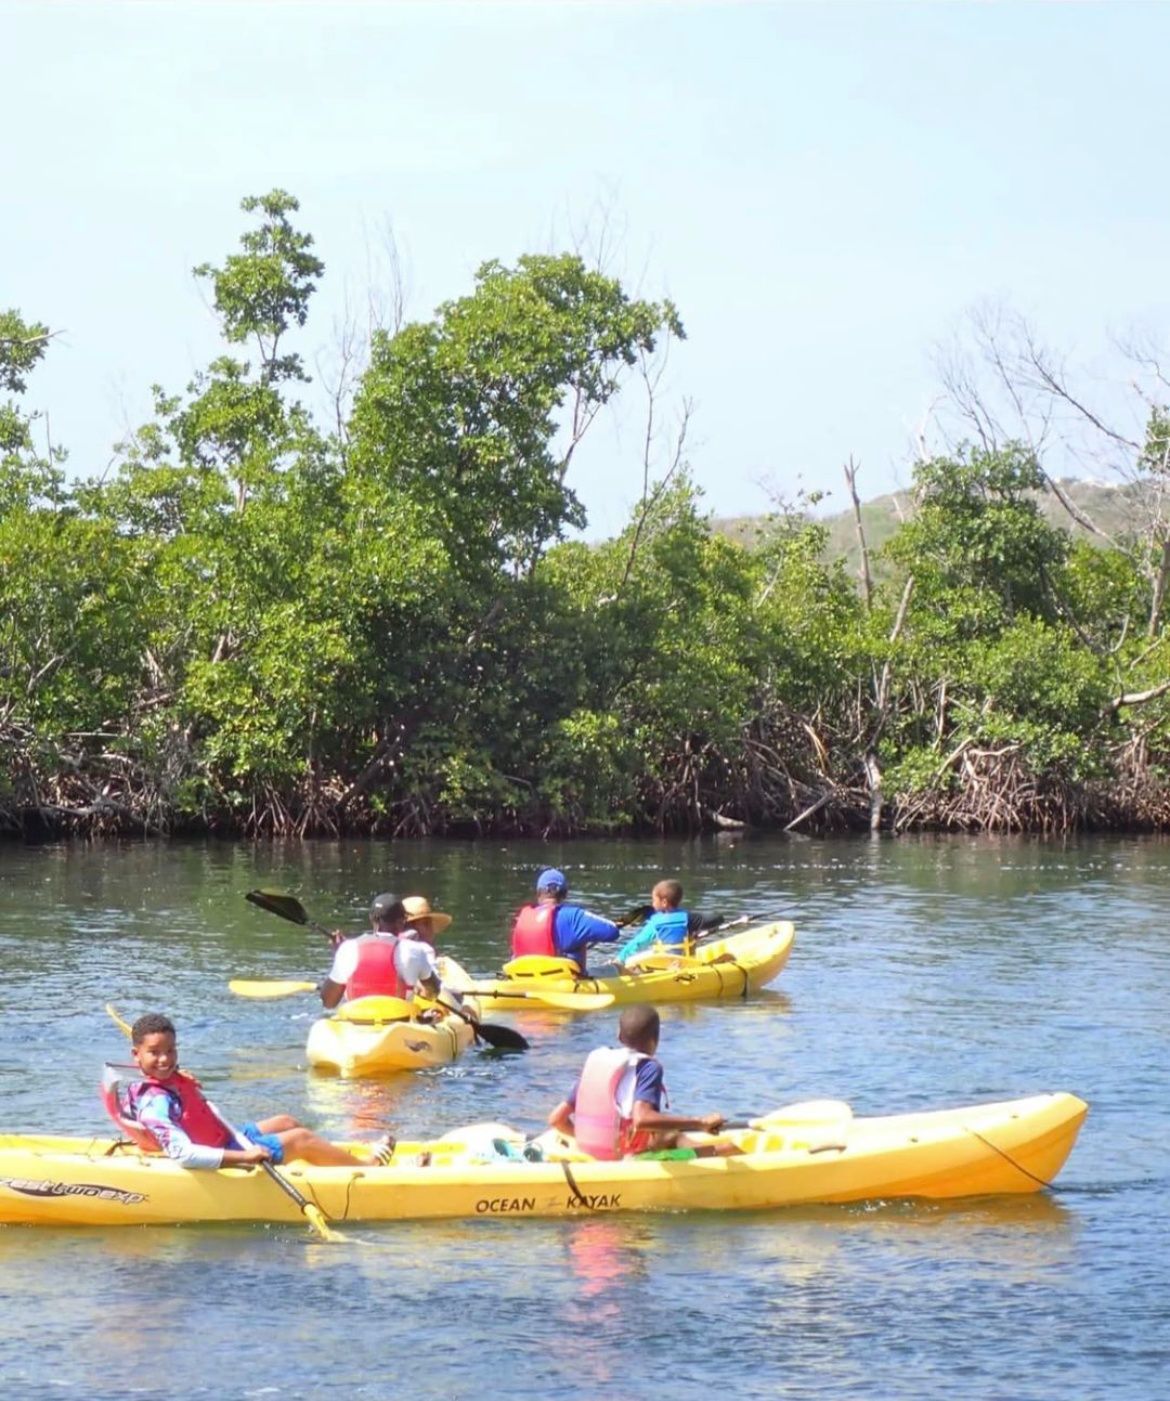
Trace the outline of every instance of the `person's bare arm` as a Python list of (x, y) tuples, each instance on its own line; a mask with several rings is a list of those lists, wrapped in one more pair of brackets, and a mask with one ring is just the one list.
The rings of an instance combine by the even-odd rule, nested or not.
[(703, 1116), (682, 1116), (662, 1113), (643, 1100), (635, 1100), (632, 1113), (632, 1125), (635, 1130), (662, 1131), (702, 1131), (715, 1134), (721, 1129), (725, 1121), (725, 1116), (718, 1114), (710, 1114)]
[(563, 1133), (571, 1134), (573, 1130), (573, 1110), (568, 1101), (561, 1101), (548, 1116), (548, 1123), (550, 1127)]
[(334, 1008), (341, 1002), (346, 987), (342, 984), (336, 983), (326, 978), (320, 988), (320, 996), (323, 1006), (328, 1009)]
[(245, 1149), (224, 1148), (222, 1162), (223, 1166), (256, 1164), (270, 1159), (272, 1155), (269, 1149), (262, 1145), (251, 1144)]

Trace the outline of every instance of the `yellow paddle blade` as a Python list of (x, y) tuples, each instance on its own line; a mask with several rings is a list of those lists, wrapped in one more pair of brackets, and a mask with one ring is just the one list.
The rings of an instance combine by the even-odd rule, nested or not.
[(260, 980), (234, 979), (229, 981), (228, 987), (233, 994), (247, 998), (260, 999), (274, 999), (316, 991), (317, 985), (309, 981), (286, 980)]
[(502, 971), (508, 978), (536, 978), (575, 979), (580, 971), (577, 964), (571, 959), (550, 957), (542, 955), (525, 955), (505, 963)]
[(344, 1004), (333, 1013), (333, 1020), (365, 1022), (386, 1022), (408, 1020), (414, 1016), (415, 1008), (408, 1002), (399, 998), (387, 996), (366, 996)]
[(615, 999), (612, 993), (559, 992), (549, 989), (538, 990), (533, 988), (526, 999), (531, 1007), (544, 1007), (570, 1011), (584, 1011), (603, 1010), (613, 1005)]
[(322, 1239), (329, 1242), (347, 1243), (350, 1238), (332, 1228), (320, 1208), (307, 1200), (302, 1208), (302, 1212), (306, 1220)]

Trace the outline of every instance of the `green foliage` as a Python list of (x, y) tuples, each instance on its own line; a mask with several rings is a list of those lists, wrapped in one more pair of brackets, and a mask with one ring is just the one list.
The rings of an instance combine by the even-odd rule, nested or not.
[(261, 382), (267, 384), (284, 379), (306, 379), (299, 354), (276, 355), (279, 342), (291, 325), (304, 326), (312, 294), (325, 266), (311, 251), (313, 238), (293, 228), (288, 216), (299, 209), (299, 202), (284, 191), (274, 190), (264, 196), (244, 198), (240, 207), (247, 213), (260, 213), (260, 226), (240, 237), (244, 253), (229, 255), (220, 269), (206, 262), (194, 270), (196, 276), (211, 280), (215, 310), (220, 317), (226, 341), (235, 345), (254, 337), (262, 360)]
[[(473, 294), (441, 305), (434, 321), (409, 325), (394, 336), (376, 333), (350, 425), (352, 466), (426, 507), (434, 531), (456, 559), (460, 570), (482, 587), (483, 577), (507, 566), (530, 567), (548, 543), (585, 520), (580, 503), (565, 479), (569, 456), (583, 430), (617, 390), (622, 372), (666, 330), (681, 337), (682, 328), (672, 304), (630, 300), (615, 280), (588, 270), (579, 257), (522, 256), (513, 270), (491, 261), (479, 269)], [(562, 427), (570, 440), (558, 448), (556, 441)], [(569, 405), (568, 423), (557, 417)]]
[(1052, 576), (1063, 565), (1070, 545), (1066, 534), (1045, 521), (1033, 494), (1044, 484), (1035, 456), (1014, 443), (994, 452), (965, 446), (953, 457), (932, 459), (918, 465), (914, 476), (920, 500), (918, 515), (890, 541), (886, 552), (905, 571), (915, 575), (917, 608), (933, 612), (932, 629), (940, 641), (945, 635), (961, 640), (995, 633), (1020, 612), (1046, 618), (1053, 617)]
[[(825, 527), (789, 510), (749, 549), (713, 531), (685, 468), (650, 486), (618, 537), (593, 546), (565, 536), (585, 518), (570, 481), (575, 446), (634, 364), (682, 327), (671, 303), (637, 300), (571, 255), (484, 263), (470, 292), (393, 336), (377, 335), (343, 446), (288, 397), (305, 371), (285, 339), (305, 324), (323, 266), (292, 221), (297, 201), (276, 190), (243, 203), (256, 222), (220, 266), (202, 263), (225, 344), (181, 394), (155, 387), (153, 415), (125, 445), (114, 477), (65, 485), (56, 451), (36, 451), (33, 419), (15, 399), (0, 407), (0, 821), (17, 826), (25, 814), (88, 814), (82, 821), (254, 832), (563, 831), (701, 827), (718, 815), (771, 824), (810, 814), (823, 826), (866, 823), (874, 757), (897, 813), (968, 826), (995, 825), (1001, 799), (1018, 825), (1107, 806), (1120, 773), (1150, 819), (1170, 765), (1170, 642), (1148, 622), (1152, 557), (1071, 541), (1038, 513), (1039, 464), (1016, 445), (993, 454), (969, 447), (918, 469), (919, 514), (892, 537), (870, 607), (840, 564), (825, 563)], [(47, 331), (11, 312), (0, 315), (0, 388), (18, 395), (47, 346)], [(1152, 415), (1146, 471), (1157, 472), (1166, 424)]]
[[(47, 446), (43, 455), (34, 447), (33, 426), (36, 416), (25, 413), (14, 399), (0, 401), (0, 517), (15, 509), (43, 504), (63, 503), (63, 453)], [(49, 329), (42, 324), (25, 322), (16, 310), (0, 311), (0, 388), (16, 395), (24, 393), (28, 375), (44, 356), (50, 337)]]

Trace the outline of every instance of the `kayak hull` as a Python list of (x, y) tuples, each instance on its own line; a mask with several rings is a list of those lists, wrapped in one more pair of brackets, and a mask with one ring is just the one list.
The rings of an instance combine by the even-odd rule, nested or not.
[(484, 1011), (516, 1011), (532, 1005), (542, 990), (558, 994), (557, 1006), (571, 1010), (571, 994), (609, 994), (618, 1007), (638, 1003), (662, 1004), (743, 997), (767, 985), (781, 972), (791, 953), (796, 931), (790, 921), (777, 921), (698, 945), (695, 956), (663, 959), (668, 966), (636, 973), (630, 972), (600, 977), (522, 977), (482, 980), (458, 979), (458, 966), (447, 962), (453, 985), (473, 992)]
[[(759, 1149), (737, 1157), (674, 1161), (565, 1161), (476, 1161), (437, 1142), (431, 1165), (421, 1165), (412, 1145), (401, 1145), (389, 1167), (323, 1168), (293, 1162), (282, 1171), (334, 1221), (358, 1222), (510, 1216), (553, 1217), (625, 1212), (752, 1210), (897, 1198), (938, 1199), (1035, 1192), (1050, 1184), (1071, 1152), (1088, 1106), (1072, 1094), (1060, 1093), (950, 1111), (785, 1126), (782, 1115), (754, 1140)], [(199, 1222), (299, 1222), (299, 1208), (264, 1174), (246, 1167), (194, 1172), (110, 1140), (0, 1134), (0, 1222), (60, 1226), (97, 1226)]]
[(419, 1070), (454, 1063), (474, 1041), (474, 1029), (460, 1017), (449, 1016), (434, 1024), (410, 1020), (371, 1021), (367, 1024), (360, 1021), (362, 999), (346, 1005), (346, 1019), (326, 1016), (315, 1021), (310, 1028), (306, 1045), (306, 1057), (310, 1066), (348, 1076)]

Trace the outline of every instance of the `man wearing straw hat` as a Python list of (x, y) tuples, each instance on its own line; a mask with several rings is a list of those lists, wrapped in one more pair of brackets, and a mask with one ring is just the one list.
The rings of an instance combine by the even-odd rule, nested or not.
[(422, 896), (407, 896), (402, 902), (407, 918), (407, 928), (413, 930), (419, 939), (434, 947), (435, 936), (443, 932), (453, 922), (450, 915), (432, 910), (428, 900)]

